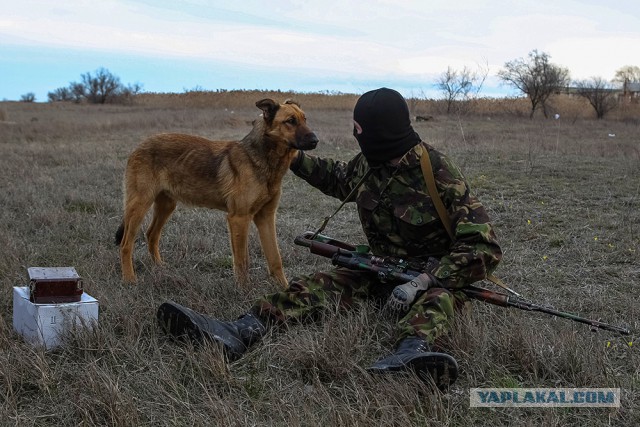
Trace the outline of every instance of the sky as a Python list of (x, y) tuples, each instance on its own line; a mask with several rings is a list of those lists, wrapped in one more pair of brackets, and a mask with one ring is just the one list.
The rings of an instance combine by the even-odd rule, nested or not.
[(183, 92), (191, 90), (244, 89), (358, 93), (384, 86), (397, 89), (406, 96), (437, 98), (443, 96), (434, 85), (448, 67), (456, 71), (465, 68), (487, 75), (480, 96), (509, 96), (517, 94), (495, 76), (507, 61), (526, 57), (533, 49), (549, 54), (552, 63), (568, 68), (574, 80), (596, 77), (613, 78), (616, 70), (626, 65), (640, 66), (640, 2), (634, 0), (603, 1), (599, 0), (519, 0), (501, 1), (479, 0), (281, 0), (263, 1), (246, 0), (224, 1), (202, 0), (0, 0), (0, 100), (18, 100), (27, 93), (35, 94), (37, 102), (47, 102), (47, 93), (81, 79), (81, 75), (105, 68), (126, 85), (139, 83), (145, 92)]

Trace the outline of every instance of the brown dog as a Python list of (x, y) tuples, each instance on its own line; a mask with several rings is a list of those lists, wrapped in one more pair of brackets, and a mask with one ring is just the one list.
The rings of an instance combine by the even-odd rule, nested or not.
[(262, 118), (255, 120), (252, 131), (240, 141), (212, 141), (200, 137), (182, 134), (159, 134), (146, 139), (129, 157), (124, 178), (124, 213), (123, 222), (116, 234), (116, 241), (119, 245), (123, 280), (127, 282), (136, 282), (133, 266), (132, 253), (137, 233), (147, 211), (154, 205), (152, 221), (146, 233), (149, 251), (156, 263), (162, 262), (159, 250), (159, 241), (162, 228), (176, 207), (177, 202), (226, 211), (236, 279), (239, 284), (246, 284), (248, 277), (248, 234), (251, 221), (255, 222), (270, 275), (285, 287), (287, 283), (276, 238), (275, 216), (281, 193), (281, 181), (299, 150), (306, 150), (316, 148), (318, 139), (307, 125), (305, 115), (297, 103), (290, 101), (280, 105), (270, 99), (263, 99), (255, 104), (263, 111)]

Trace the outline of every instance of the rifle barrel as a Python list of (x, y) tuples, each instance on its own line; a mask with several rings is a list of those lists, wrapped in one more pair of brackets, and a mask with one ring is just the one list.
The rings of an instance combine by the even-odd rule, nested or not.
[(558, 317), (572, 320), (581, 323), (589, 325), (595, 328), (617, 332), (628, 336), (632, 332), (628, 329), (611, 325), (600, 321), (589, 319), (570, 313), (558, 311), (552, 308), (546, 307), (504, 294), (494, 292), (490, 290), (471, 286), (462, 290), (465, 294), (472, 298), (503, 307), (512, 307), (527, 311), (536, 311), (552, 315)]
[(571, 320), (588, 325), (595, 328), (617, 332), (625, 335), (629, 335), (632, 333), (629, 329), (616, 326), (595, 320), (582, 317), (571, 313), (563, 312), (550, 308), (541, 306), (534, 304), (518, 300), (516, 301), (511, 301), (509, 305), (515, 307), (527, 310), (536, 311)]

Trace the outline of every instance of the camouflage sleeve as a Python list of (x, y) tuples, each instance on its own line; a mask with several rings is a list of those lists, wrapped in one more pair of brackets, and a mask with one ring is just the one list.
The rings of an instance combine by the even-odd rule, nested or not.
[(296, 161), (295, 165), (291, 169), (293, 173), (324, 193), (324, 194), (344, 200), (352, 189), (353, 173), (355, 163), (355, 159), (349, 162), (340, 161), (332, 159), (322, 158), (303, 153)]
[(469, 187), (459, 169), (445, 155), (441, 155), (435, 159), (434, 168), (439, 191), (444, 203), (448, 210), (454, 235), (455, 241), (451, 246), (448, 254), (441, 258), (439, 264), (433, 273), (441, 282), (444, 287), (451, 288), (461, 288), (484, 279), (496, 268), (502, 257), (502, 252), (485, 208), (476, 197), (471, 194)]

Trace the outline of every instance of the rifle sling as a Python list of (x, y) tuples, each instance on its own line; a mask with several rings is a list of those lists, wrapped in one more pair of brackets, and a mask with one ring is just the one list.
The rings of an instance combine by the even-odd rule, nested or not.
[(426, 183), (428, 192), (436, 209), (439, 217), (451, 240), (455, 242), (455, 237), (452, 231), (451, 221), (447, 211), (437, 190), (436, 184), (433, 171), (428, 152), (421, 144), (418, 150), (422, 152), (420, 159), (421, 167)]
[(371, 174), (374, 171), (370, 167), (365, 174), (356, 185), (350, 192), (335, 211), (334, 213), (326, 217), (321, 225), (312, 235), (311, 240), (314, 240), (319, 234), (323, 232), (330, 219), (337, 214), (347, 202), (350, 202), (352, 198), (360, 187)]
[[(456, 240), (452, 230), (452, 226), (450, 218), (447, 211), (437, 190), (434, 174), (427, 149), (424, 148), (422, 144), (419, 144), (419, 155), (421, 151), (420, 161), (422, 172), (426, 181), (427, 189), (441, 221), (453, 243)], [(518, 294), (508, 288), (501, 279), (489, 273), (486, 278), (493, 283), (500, 287), (518, 295)]]

